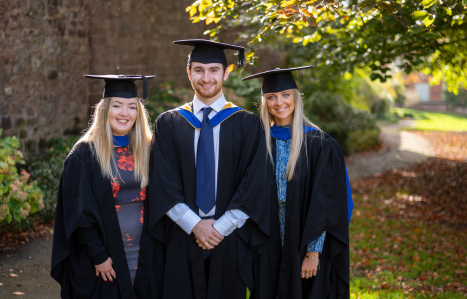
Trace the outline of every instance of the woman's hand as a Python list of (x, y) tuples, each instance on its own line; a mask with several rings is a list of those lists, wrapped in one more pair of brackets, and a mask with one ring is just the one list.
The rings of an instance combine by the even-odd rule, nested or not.
[(317, 252), (307, 252), (303, 260), (301, 270), (301, 278), (303, 278), (307, 279), (317, 275), (318, 268), (319, 262), (319, 253)]
[(112, 266), (114, 264), (113, 263), (110, 257), (103, 263), (98, 265), (95, 265), (96, 271), (96, 276), (98, 277), (100, 273), (104, 281), (107, 281), (108, 278), (112, 283), (114, 277), (116, 280), (116, 274)]

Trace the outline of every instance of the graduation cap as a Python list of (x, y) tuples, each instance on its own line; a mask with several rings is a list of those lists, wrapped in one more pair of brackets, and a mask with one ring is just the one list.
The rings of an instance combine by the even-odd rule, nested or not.
[(256, 78), (264, 78), (262, 86), (262, 94), (280, 92), (285, 90), (298, 88), (295, 80), (292, 74), (292, 71), (305, 69), (314, 67), (311, 64), (310, 66), (305, 66), (292, 68), (282, 69), (278, 68), (255, 74), (249, 76), (241, 79), (243, 81), (250, 80)]
[(234, 50), (238, 50), (238, 67), (240, 68), (244, 66), (244, 61), (245, 57), (244, 54), (245, 48), (240, 46), (217, 42), (201, 39), (189, 39), (187, 40), (181, 40), (173, 41), (173, 44), (190, 46), (194, 47), (189, 57), (188, 61), (199, 62), (204, 64), (211, 63), (220, 63), (227, 66), (227, 60), (223, 49)]
[(137, 87), (135, 83), (136, 80), (143, 80), (143, 99), (148, 98), (148, 84), (147, 79), (151, 79), (157, 77), (154, 75), (143, 76), (141, 75), (92, 75), (86, 74), (85, 77), (92, 79), (105, 79), (105, 86), (103, 96), (103, 98), (110, 97), (133, 98), (138, 97)]

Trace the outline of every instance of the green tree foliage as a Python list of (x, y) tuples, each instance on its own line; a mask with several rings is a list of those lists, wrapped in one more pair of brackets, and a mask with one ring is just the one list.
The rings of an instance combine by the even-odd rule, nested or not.
[(459, 86), (467, 86), (466, 72), (467, 66), (467, 0), (354, 0), (342, 1), (320, 0), (198, 0), (187, 8), (193, 22), (205, 21), (206, 24), (219, 23), (217, 27), (204, 32), (215, 40), (223, 29), (237, 27), (240, 40), (246, 41), (251, 49), (245, 55), (250, 64), (257, 65), (257, 59), (254, 50), (267, 43), (274, 44), (280, 40), (297, 45), (291, 49), (298, 60), (290, 62), (308, 62), (319, 68), (325, 68), (331, 76), (338, 77), (355, 69), (369, 66), (372, 70), (371, 79), (384, 82), (391, 77), (389, 65), (393, 63), (408, 74), (414, 70), (426, 70), (432, 73), (435, 80), (440, 80), (444, 76), (449, 90), (457, 93)]
[[(25, 164), (22, 153), (18, 150), (19, 146), (19, 140), (15, 137), (5, 137), (0, 140), (0, 223), (5, 222), (10, 223), (14, 220), (20, 222), (28, 216), (44, 208), (43, 198), (43, 194), (35, 182), (28, 182), (30, 175), (23, 169), (19, 175), (16, 167), (16, 163)], [(2, 129), (0, 129), (0, 134), (2, 133)]]

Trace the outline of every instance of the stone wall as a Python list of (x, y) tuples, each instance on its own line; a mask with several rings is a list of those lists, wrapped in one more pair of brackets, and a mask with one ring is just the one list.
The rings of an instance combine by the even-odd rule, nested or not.
[(0, 5), (0, 112), (2, 136), (14, 135), (21, 139), (21, 149), (31, 152), (46, 148), (51, 136), (60, 136), (80, 132), (86, 123), (86, 94), (83, 88), (84, 81), (80, 78), (86, 70), (87, 44), (85, 22), (85, 12), (82, 1), (76, 0), (29, 1), (1, 0)]
[[(194, 38), (205, 38), (203, 33), (206, 29), (204, 24), (192, 24), (184, 9), (194, 1), (192, 0), (162, 1), (158, 0), (138, 1), (123, 0), (109, 0), (103, 5), (89, 6), (89, 72), (95, 74), (109, 73), (114, 74), (155, 74), (156, 78), (149, 81), (150, 89), (156, 87), (159, 82), (173, 81), (181, 85), (187, 86), (186, 63), (190, 47), (172, 45), (172, 40)], [(94, 104), (101, 98), (104, 84), (102, 82), (91, 80), (89, 84), (89, 104)]]
[[(79, 134), (86, 128), (92, 106), (101, 99), (104, 81), (84, 79), (83, 74), (156, 74), (156, 79), (150, 80), (150, 90), (163, 82), (172, 81), (181, 86), (189, 86), (186, 71), (186, 63), (191, 47), (173, 45), (172, 40), (194, 38), (207, 38), (202, 34), (208, 27), (201, 23), (193, 25), (184, 9), (194, 0), (163, 1), (159, 0), (0, 0), (0, 128), (4, 128), (2, 136), (14, 135), (20, 138), (22, 150), (31, 153), (48, 148), (48, 141), (53, 137), (61, 137), (72, 134)], [(275, 67), (277, 59), (281, 59), (281, 55), (268, 53), (259, 70)], [(220, 41), (232, 43), (236, 34), (225, 34)], [(230, 63), (235, 63), (236, 57), (226, 51)]]

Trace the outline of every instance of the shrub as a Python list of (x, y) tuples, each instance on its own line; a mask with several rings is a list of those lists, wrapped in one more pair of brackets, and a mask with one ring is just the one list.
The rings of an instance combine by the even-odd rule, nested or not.
[[(176, 87), (173, 82), (161, 83), (158, 88), (151, 90), (147, 99), (146, 98), (145, 106), (153, 123), (154, 123), (158, 116), (162, 113), (168, 110), (173, 109), (193, 100), (194, 92), (192, 88)], [(225, 84), (223, 90), (226, 99), (231, 102), (250, 111), (249, 107), (245, 107), (244, 104), (248, 105), (242, 95), (242, 90), (235, 88), (230, 88), (229, 85)], [(241, 77), (237, 76), (234, 80), (241, 81)], [(231, 80), (230, 77), (227, 81)]]
[[(241, 81), (241, 78), (250, 75), (246, 73), (239, 74), (231, 73), (228, 79), (224, 82), (224, 86), (228, 89), (233, 91), (235, 94), (244, 99), (242, 105), (243, 108), (259, 115), (259, 111), (257, 106), (260, 100), (261, 91), (262, 83), (258, 80)], [(227, 100), (232, 101), (230, 93)]]
[(311, 121), (317, 125), (325, 132), (335, 139), (342, 147), (344, 154), (348, 154), (362, 151), (379, 143), (379, 129), (377, 125), (375, 117), (366, 111), (353, 108), (350, 104), (346, 102), (336, 93), (318, 91), (304, 97), (304, 111)]
[(145, 106), (148, 111), (150, 117), (152, 122), (154, 122), (160, 114), (166, 111), (177, 107), (183, 104), (192, 100), (194, 93), (192, 89), (177, 87), (175, 87), (173, 82), (168, 82), (160, 84), (158, 88), (151, 90), (148, 97), (145, 102)]
[[(23, 156), (19, 149), (19, 142), (17, 138), (13, 136), (0, 139), (0, 224), (8, 223), (9, 224), (14, 220), (19, 223), (28, 216), (44, 208), (43, 198), (43, 194), (35, 181), (28, 182), (31, 175), (23, 169), (19, 175), (15, 164), (24, 164)], [(0, 129), (0, 136), (3, 130)]]
[(378, 99), (372, 104), (371, 109), (372, 114), (373, 114), (380, 118), (384, 117), (384, 116), (389, 114), (391, 106), (391, 101), (390, 101), (386, 99)]
[(41, 222), (49, 222), (55, 217), (56, 203), (60, 179), (63, 169), (63, 164), (67, 156), (71, 150), (74, 144), (79, 138), (79, 136), (72, 136), (63, 139), (53, 138), (50, 141), (50, 148), (45, 159), (38, 156), (32, 157), (28, 161), (27, 169), (31, 174), (31, 178), (37, 181), (38, 186), (41, 188), (44, 194), (44, 209), (38, 213), (36, 218)]

